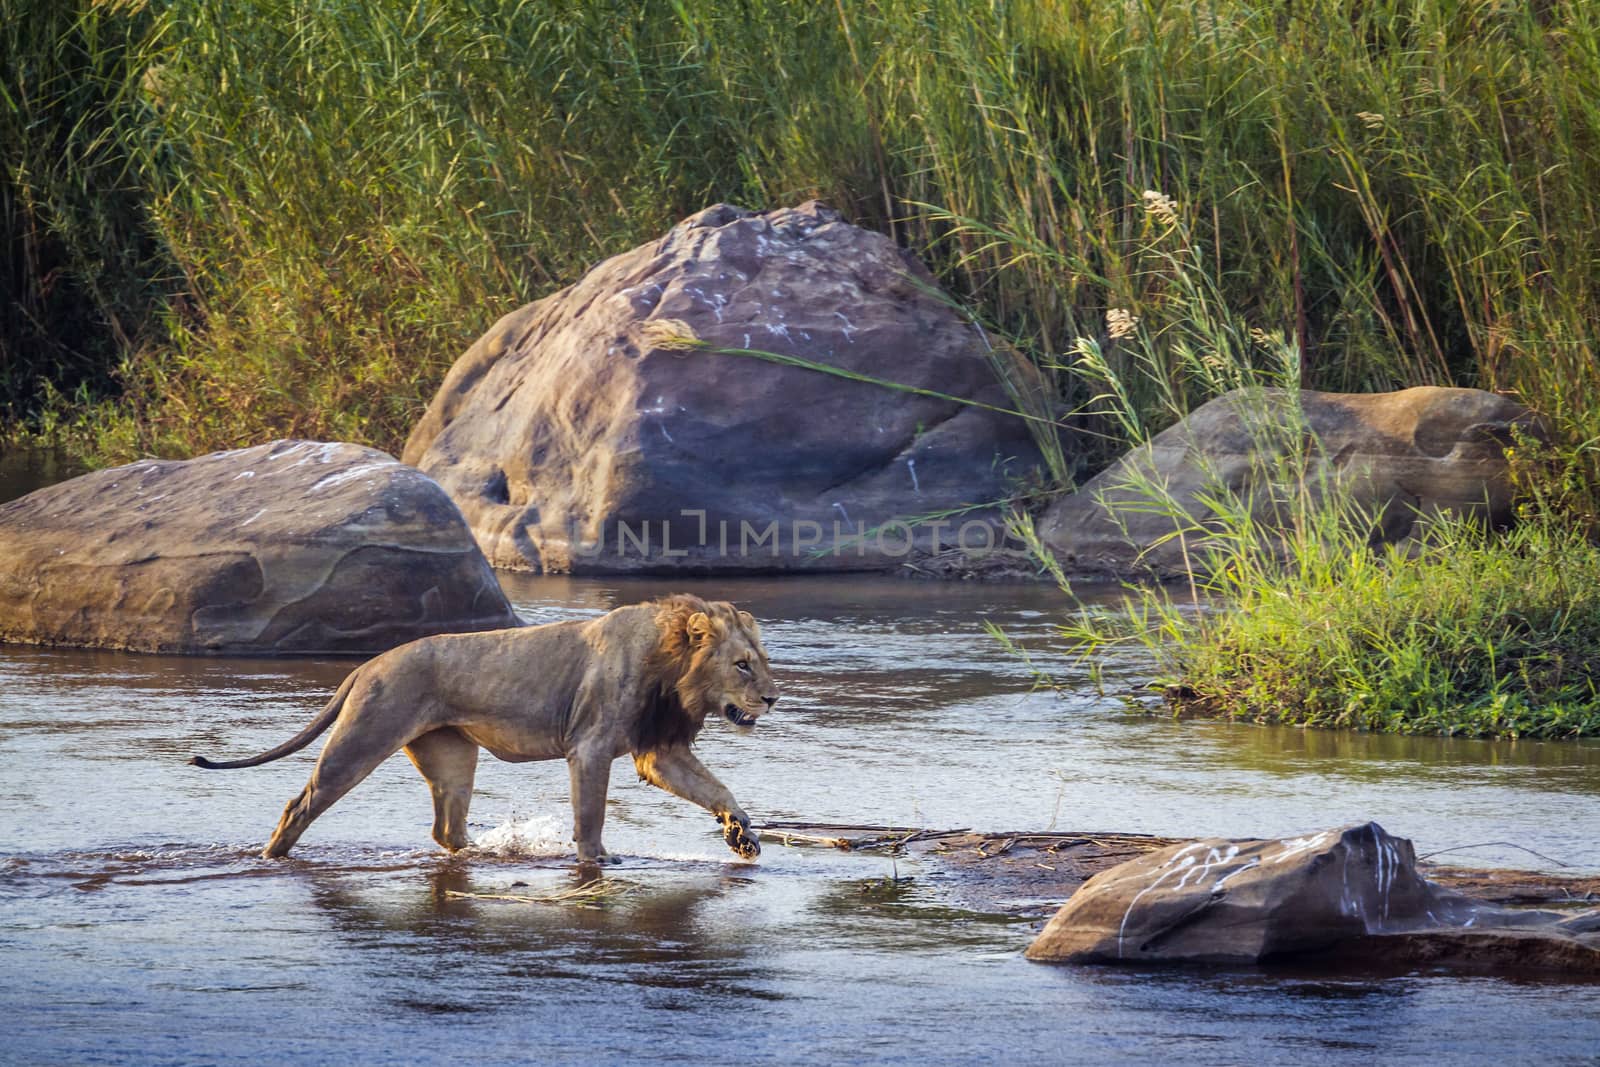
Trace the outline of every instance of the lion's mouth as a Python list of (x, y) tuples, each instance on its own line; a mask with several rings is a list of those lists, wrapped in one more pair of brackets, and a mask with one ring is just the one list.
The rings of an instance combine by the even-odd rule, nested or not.
[(724, 707), (724, 715), (727, 720), (736, 725), (746, 727), (754, 726), (757, 721), (757, 716), (748, 714), (740, 709), (737, 705), (730, 703)]

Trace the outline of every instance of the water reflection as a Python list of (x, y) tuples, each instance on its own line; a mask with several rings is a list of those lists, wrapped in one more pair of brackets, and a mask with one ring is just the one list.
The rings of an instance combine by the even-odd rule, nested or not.
[[(353, 1033), (373, 1059), (486, 1064), (556, 1061), (971, 1063), (989, 1061), (1369, 1062), (1379, 1057), (1515, 1063), (1537, 1039), (1542, 1059), (1580, 1061), (1600, 1045), (1600, 989), (1402, 975), (1248, 972), (1130, 972), (1038, 967), (1020, 959), (1032, 927), (946, 908), (935, 872), (910, 861), (770, 846), (756, 868), (726, 863), (704, 816), (619, 769), (613, 779), (607, 843), (628, 861), (603, 877), (629, 889), (590, 907), (488, 900), (459, 893), (547, 896), (582, 885), (565, 844), (567, 778), (558, 764), (480, 764), (474, 833), (487, 832), (506, 809), (555, 824), (553, 854), (446, 856), (429, 846), (427, 791), (403, 757), (390, 761), (318, 822), (294, 861), (270, 863), (255, 855), (283, 804), (303, 783), (315, 749), (263, 768), (209, 775), (183, 764), (190, 752), (260, 752), (302, 727), (352, 666), (351, 660), (218, 660), (0, 648), (0, 943), (9, 1055), (18, 1062), (343, 1062)], [(1600, 767), (1597, 746), (1360, 735), (1133, 716), (1091, 690), (1034, 693), (1029, 672), (978, 630), (984, 617), (1047, 650), (1061, 603), (1053, 590), (874, 579), (577, 581), (509, 577), (514, 598), (530, 619), (580, 617), (672, 589), (732, 598), (759, 615), (787, 696), (756, 732), (709, 727), (703, 756), (756, 816), (998, 829), (1077, 828), (1188, 834), (1265, 835), (1372, 817), (1427, 849), (1508, 838), (1561, 858), (1600, 868)], [(1149, 669), (1132, 657), (1117, 666), (1131, 682)], [(1541, 861), (1476, 852), (1458, 858)]]
[(935, 632), (955, 626), (963, 636), (973, 633), (972, 620), (991, 610), (1036, 621), (1057, 618), (1063, 606), (1060, 592), (1045, 584), (940, 583), (884, 576), (721, 577), (713, 579), (673, 577), (626, 577), (580, 578), (500, 572), (505, 593), (523, 613), (535, 616), (598, 613), (613, 607), (678, 592), (692, 592), (711, 599), (731, 600), (758, 616), (765, 628), (769, 621), (796, 622), (824, 621), (839, 627), (892, 625), (907, 632)]
[(986, 914), (952, 906), (918, 874), (901, 873), (917, 869), (915, 863), (898, 863), (886, 877), (842, 879), (827, 885), (808, 902), (805, 920), (810, 937), (842, 947), (890, 952), (923, 952), (946, 953), (959, 950), (981, 952), (1012, 941), (1017, 934), (1031, 930), (1032, 924), (1007, 915)]
[(1484, 740), (1448, 737), (1362, 733), (1351, 731), (1194, 722), (1184, 724), (1186, 731), (1205, 741), (1211, 753), (1238, 766), (1274, 775), (1335, 774), (1358, 781), (1382, 780), (1402, 767), (1411, 775), (1460, 781), (1464, 773), (1474, 778), (1491, 771), (1538, 771), (1520, 776), (1520, 785), (1533, 790), (1594, 792), (1600, 785), (1600, 743), (1593, 741)]
[[(496, 864), (488, 875), (468, 858), (444, 858), (421, 871), (422, 879), (400, 886), (331, 870), (305, 869), (311, 900), (356, 961), (370, 963), (374, 982), (392, 981), (397, 950), (412, 969), (396, 1003), (414, 1006), (417, 988), (445, 986), (461, 967), (505, 979), (581, 979), (650, 988), (695, 990), (699, 994), (743, 1000), (770, 998), (771, 975), (758, 963), (763, 947), (747, 927), (721, 925), (712, 913), (727, 912), (723, 898), (752, 890), (752, 879), (716, 873), (695, 874), (658, 868), (621, 877), (570, 869), (525, 871), (508, 885), (505, 868)], [(571, 889), (595, 890), (595, 881), (614, 884), (618, 892), (590, 904), (492, 899), (507, 896), (551, 897)]]

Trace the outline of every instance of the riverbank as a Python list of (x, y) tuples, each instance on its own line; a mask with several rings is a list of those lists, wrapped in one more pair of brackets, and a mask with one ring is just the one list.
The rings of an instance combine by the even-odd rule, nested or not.
[[(1600, 694), (1590, 669), (1600, 661), (1600, 548), (1566, 518), (1534, 504), (1511, 532), (1487, 531), (1469, 520), (1435, 520), (1410, 543), (1371, 548), (1368, 520), (1358, 512), (1303, 510), (1282, 530), (1265, 528), (1246, 515), (1226, 513), (1206, 551), (1207, 572), (1187, 583), (1133, 587), (1118, 609), (1079, 608), (1062, 630), (1070, 659), (1088, 666), (1120, 643), (1137, 643), (1158, 665), (1152, 689), (1176, 715), (1391, 732), (1481, 736), (1575, 738), (1600, 734)], [(1195, 612), (1197, 595), (1217, 606)]]

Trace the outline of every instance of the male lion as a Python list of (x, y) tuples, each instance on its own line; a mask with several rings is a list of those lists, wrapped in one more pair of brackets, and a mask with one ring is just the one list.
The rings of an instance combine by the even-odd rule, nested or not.
[(288, 805), (262, 855), (271, 858), (287, 854), (310, 823), (402, 746), (431, 789), (435, 814), (432, 837), (448, 850), (463, 849), (479, 746), (511, 763), (564, 757), (569, 765), (578, 857), (581, 863), (615, 862), (601, 841), (610, 766), (616, 757), (631, 752), (640, 777), (718, 815), (728, 847), (747, 859), (759, 855), (759, 838), (730, 792), (689, 749), (709, 713), (716, 709), (738, 726), (751, 726), (778, 698), (756, 620), (729, 603), (676, 594), (657, 601), (618, 608), (597, 619), (477, 633), (433, 636), (408, 643), (368, 661), (348, 676), (318, 718), (296, 736), (262, 755), (225, 763), (194, 757), (190, 763), (210, 770), (250, 767), (281, 758), (306, 746), (331, 725), (333, 729), (305, 788)]

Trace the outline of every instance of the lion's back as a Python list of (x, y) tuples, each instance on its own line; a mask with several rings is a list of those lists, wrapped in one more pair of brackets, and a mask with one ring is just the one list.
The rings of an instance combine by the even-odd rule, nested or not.
[(635, 715), (644, 664), (659, 641), (651, 613), (631, 607), (618, 609), (594, 619), (563, 621), (510, 629), (429, 637), (386, 654), (382, 677), (421, 703), (431, 703), (462, 719), (514, 717), (525, 728), (566, 729), (578, 698), (588, 692), (609, 715)]

